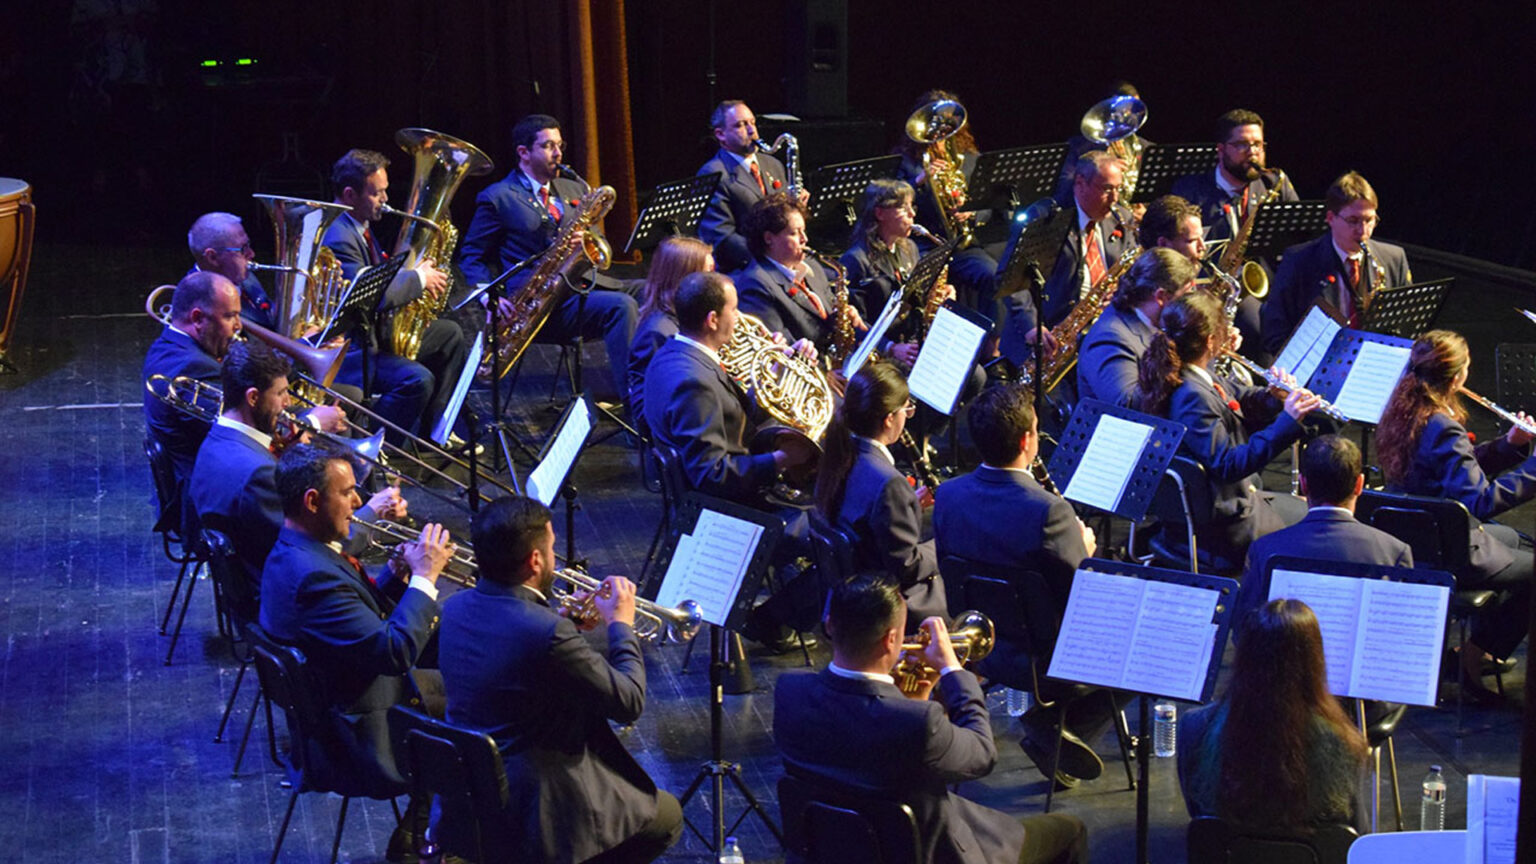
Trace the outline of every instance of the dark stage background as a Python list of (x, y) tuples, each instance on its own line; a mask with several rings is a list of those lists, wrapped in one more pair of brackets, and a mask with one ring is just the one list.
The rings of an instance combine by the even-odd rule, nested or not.
[[(824, 82), (846, 80), (847, 117), (803, 130), (806, 166), (888, 150), (916, 93), (935, 84), (961, 93), (983, 150), (1063, 139), (1117, 76), (1134, 81), (1150, 107), (1146, 136), (1158, 142), (1209, 141), (1214, 118), (1229, 107), (1249, 107), (1266, 117), (1271, 163), (1287, 169), (1306, 197), (1319, 197), (1332, 176), (1354, 167), (1370, 178), (1383, 198), (1381, 235), (1528, 269), (1536, 268), (1536, 210), (1529, 206), (1533, 100), (1521, 82), (1530, 68), (1532, 4), (1395, 5), (1367, 11), (1320, 3), (1263, 6), (1002, 4), (943, 5), (902, 0), (850, 0), (845, 4), (810, 3), (811, 17), (846, 10), (847, 27), (812, 38), (823, 69), (810, 101), (830, 102)], [(476, 191), (511, 166), (508, 127), (529, 110), (573, 117), (576, 0), (564, 2), (200, 2), (160, 0), (156, 11), (105, 18), (82, 13), (89, 3), (47, 2), (11, 11), (0, 36), (0, 172), (32, 181), (42, 217), (39, 241), (116, 239), (137, 244), (174, 243), (196, 214), (213, 208), (248, 213), (255, 187), (316, 190), (328, 163), (351, 145), (398, 155), (391, 133), (404, 125), (427, 125), (475, 142), (499, 163), (494, 177), (469, 179), (455, 200), (456, 219), (466, 224)], [(710, 6), (706, 0), (598, 1), (589, 13), (626, 26), (636, 185), (640, 188), (691, 174), (713, 149), (707, 137)], [(790, 83), (805, 62), (785, 59), (805, 0), (760, 0), (715, 4), (715, 98), (744, 97), (760, 115), (803, 103)], [(619, 88), (620, 56), (600, 53), (593, 60), (602, 89)], [(601, 131), (603, 165), (624, 152), (623, 134)], [(410, 171), (397, 161), (396, 191)], [(588, 154), (572, 152), (566, 160), (580, 167)], [(114, 45), (130, 48), (121, 66)]]

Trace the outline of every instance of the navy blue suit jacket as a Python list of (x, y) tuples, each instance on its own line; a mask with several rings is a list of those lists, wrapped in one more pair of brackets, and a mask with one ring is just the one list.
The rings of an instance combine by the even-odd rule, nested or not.
[(643, 828), (657, 813), (657, 787), (617, 739), (609, 723), (632, 724), (643, 712), (646, 684), (645, 664), (633, 628), (622, 623), (607, 626), (608, 656), (597, 653), (569, 619), (558, 614), (533, 589), (481, 579), (474, 589), (457, 592), (443, 604), (440, 648), (449, 722), (487, 733), (496, 741), (506, 767), (512, 837), (507, 852), (515, 861), (582, 862), (620, 843)]
[[(1171, 188), (1171, 194), (1179, 195), (1202, 210), (1202, 221), (1207, 230), (1206, 238), (1208, 242), (1231, 237), (1233, 233), (1223, 205), (1232, 205), (1234, 216), (1240, 225), (1242, 191), (1234, 196), (1226, 193), (1215, 180), (1216, 167), (1214, 163), (1209, 169), (1196, 174), (1186, 175), (1176, 180)], [(1261, 201), (1271, 188), (1262, 176), (1248, 183), (1249, 201)], [(1282, 202), (1295, 202), (1300, 200), (1288, 176), (1278, 200)]]
[[(908, 271), (916, 264), (918, 257), (916, 245), (910, 240), (900, 240), (895, 258), (888, 254), (870, 252), (863, 239), (857, 239), (839, 259), (845, 270), (850, 292), (850, 299), (866, 322), (871, 324), (882, 312), (892, 293), (900, 290), (903, 280), (897, 271), (898, 262)], [(917, 338), (920, 327), (920, 316), (903, 312), (886, 331), (886, 341), (903, 341)]]
[[(698, 237), (712, 246), (718, 271), (733, 272), (748, 265), (753, 260), (745, 236), (740, 233), (740, 228), (752, 206), (764, 197), (749, 169), (737, 159), (721, 150), (701, 167), (695, 176), (707, 175), (718, 172), (722, 174), (716, 189), (698, 224)], [(757, 160), (767, 194), (783, 190), (788, 181), (784, 164), (772, 155), (758, 153)]]
[(631, 416), (645, 423), (644, 400), (646, 373), (654, 356), (667, 341), (679, 331), (675, 315), (660, 311), (648, 315), (640, 321), (629, 350), (626, 370), (627, 394), (626, 401)]
[(1299, 522), (1259, 538), (1249, 547), (1243, 579), (1234, 606), (1233, 623), (1240, 628), (1248, 614), (1266, 601), (1267, 583), (1263, 576), (1268, 560), (1277, 555), (1292, 556), (1329, 561), (1400, 567), (1413, 567), (1411, 547), (1393, 536), (1356, 520), (1352, 514), (1339, 510), (1314, 508)]
[[(262, 576), (260, 627), (274, 639), (303, 650), (331, 709), (327, 733), (310, 756), (325, 770), (348, 776), (381, 796), (404, 792), (404, 782), (395, 766), (388, 730), (387, 711), (392, 705), (406, 702), (412, 691), (406, 676), (426, 649), (438, 625), (438, 603), (419, 590), (404, 590), (397, 602), (327, 545), (284, 526), (266, 562)], [(390, 588), (402, 587), (397, 579)]]
[[(1054, 326), (1067, 316), (1077, 304), (1081, 294), (1091, 286), (1083, 285), (1082, 264), (1082, 234), (1078, 227), (1074, 202), (1070, 217), (1071, 221), (1052, 270), (1045, 284), (1042, 310), (1045, 326)], [(1012, 362), (1021, 368), (1032, 361), (1033, 349), (1025, 340), (1026, 334), (1037, 327), (1037, 319), (1031, 292), (1022, 289), (1004, 298), (1004, 323), (1000, 336), (999, 350)], [(1112, 269), (1120, 256), (1136, 245), (1129, 211), (1117, 205), (1098, 224), (1098, 234), (1102, 241), (1105, 270)]]
[[(459, 265), (467, 281), (472, 284), (490, 281), (517, 263), (544, 253), (553, 241), (561, 224), (574, 212), (571, 201), (580, 200), (587, 191), (583, 184), (565, 177), (551, 179), (551, 196), (558, 199), (562, 216), (558, 223), (539, 199), (529, 179), (518, 169), (514, 169), (506, 178), (485, 188), (477, 195), (475, 213), (459, 244)], [(590, 265), (578, 263), (571, 272), (573, 280), (590, 270)]]
[[(171, 459), (178, 485), (184, 488), (189, 479), (197, 452), (212, 424), (170, 407), (146, 392), (143, 403), (147, 432), (164, 447)], [(156, 373), (170, 378), (185, 377), (216, 383), (220, 376), (220, 363), (189, 336), (165, 326), (146, 354), (141, 377), (146, 381)], [(168, 509), (172, 502), (162, 502), (162, 510)], [(208, 405), (212, 411), (217, 412), (219, 405)]]
[(265, 561), (276, 541), (283, 522), (282, 506), (275, 483), (276, 458), (256, 441), (241, 431), (215, 424), (197, 455), (188, 490), (204, 527), (220, 531), (228, 536), (253, 588), (258, 590)]
[(1091, 398), (1131, 408), (1137, 391), (1139, 361), (1146, 352), (1157, 331), (1143, 321), (1134, 311), (1122, 311), (1109, 307), (1089, 329), (1080, 346), (1076, 375), (1080, 400)]
[(778, 474), (771, 453), (752, 455), (748, 450), (749, 411), (741, 393), (721, 366), (709, 359), (703, 352), (674, 338), (665, 343), (656, 353), (647, 372), (644, 398), (645, 416), (655, 442), (677, 450), (689, 485), (700, 492), (745, 503), (756, 503), (758, 489), (772, 483)]
[(1088, 555), (1073, 507), (1062, 497), (1048, 493), (1027, 473), (983, 466), (968, 474), (945, 482), (936, 490), (933, 516), (936, 547), (940, 557), (958, 556), (976, 564), (1032, 570), (1044, 576), (1060, 609), (1064, 609), (1076, 569)]
[(996, 762), (996, 748), (982, 691), (974, 675), (965, 669), (942, 676), (928, 700), (908, 699), (891, 683), (841, 678), (828, 671), (790, 670), (778, 679), (774, 694), (773, 735), (789, 774), (842, 789), (893, 797), (913, 807), (923, 845), (920, 860), (948, 864), (1018, 861), (1025, 837), (1022, 824), (1007, 814), (981, 806), (950, 791), (948, 785), (987, 776)]
[(803, 338), (811, 339), (820, 351), (825, 351), (834, 336), (834, 322), (835, 298), (826, 272), (818, 262), (807, 258), (807, 285), (821, 301), (827, 317), (820, 317), (805, 291), (797, 287), (791, 279), (773, 263), (760, 258), (742, 272), (733, 274), (741, 312), (756, 316), (772, 331), (780, 333), (791, 343)]
[[(1265, 350), (1278, 354), (1313, 305), (1321, 300), (1338, 309), (1342, 309), (1340, 292), (1348, 293), (1345, 267), (1333, 245), (1331, 234), (1325, 233), (1314, 240), (1288, 248), (1281, 260), (1271, 293), (1262, 307), (1262, 338)], [(1373, 239), (1366, 244), (1367, 254), (1362, 267), (1361, 280), (1364, 286), (1374, 286), (1376, 263), (1381, 265), (1385, 275), (1384, 286), (1391, 287), (1409, 284), (1413, 278), (1403, 248)]]
[(908, 629), (914, 630), (924, 617), (947, 615), (947, 605), (933, 541), (923, 541), (921, 506), (906, 477), (868, 441), (855, 439), (854, 444), (858, 455), (847, 478), (835, 524), (855, 540), (854, 558), (857, 568), (883, 571), (901, 587), (909, 606)]

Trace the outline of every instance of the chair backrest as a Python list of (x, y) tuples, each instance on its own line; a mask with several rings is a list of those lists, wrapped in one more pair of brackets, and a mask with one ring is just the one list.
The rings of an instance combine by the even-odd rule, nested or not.
[(451, 724), (398, 704), (389, 710), (388, 720), (398, 768), (410, 783), (413, 797), (439, 796), (443, 815), (437, 833), (447, 851), (483, 862), (498, 849), (510, 848), (504, 836), (509, 820), (505, 812), (510, 798), (504, 764), (494, 740), (484, 733)]
[(1201, 464), (1186, 456), (1174, 455), (1153, 496), (1151, 511), (1161, 522), (1176, 524), (1190, 523), (1198, 527), (1208, 523), (1212, 520), (1214, 503), (1205, 469)]
[(1349, 847), (1347, 864), (1399, 864), (1406, 861), (1433, 861), (1439, 864), (1459, 864), (1466, 860), (1466, 830), (1446, 830), (1442, 831), (1414, 831), (1379, 833), (1362, 836)]
[(851, 860), (873, 864), (919, 864), (922, 859), (922, 846), (915, 813), (910, 806), (902, 802), (832, 790), (787, 774), (778, 782), (779, 800), (786, 847), (790, 861), (804, 861), (813, 864), (840, 864)]
[(855, 541), (848, 533), (827, 522), (817, 510), (809, 511), (810, 537), (815, 563), (824, 575), (823, 584), (829, 586), (839, 581), (850, 578), (858, 572), (854, 560)]
[(171, 542), (179, 543), (181, 539), (183, 494), (175, 476), (174, 468), (169, 454), (161, 443), (152, 436), (146, 436), (144, 443), (145, 452), (150, 467), (158, 510), (156, 522), (153, 530), (166, 535)]
[(228, 537), (220, 531), (204, 528), (202, 534), (208, 557), (208, 565), (226, 612), (231, 616), (242, 633), (256, 620), (259, 612), (259, 597), (247, 577), (244, 567), (236, 554)]
[(1495, 348), (1496, 396), (1499, 403), (1509, 406), (1524, 406), (1536, 398), (1536, 343), (1500, 343)]
[(1040, 658), (1049, 657), (1059, 630), (1060, 610), (1043, 576), (1037, 571), (979, 564), (958, 556), (945, 556), (940, 562), (940, 570), (945, 580), (952, 613), (973, 609), (983, 612), (992, 620), (998, 640), (1015, 642)]
[(281, 709), (286, 717), (290, 737), (288, 757), (291, 770), (302, 776), (305, 772), (310, 743), (319, 739), (326, 709), (312, 681), (305, 656), (300, 649), (275, 642), (258, 626), (251, 626), (250, 630), (253, 657), (262, 691), (272, 706)]
[(1200, 817), (1191, 821), (1187, 830), (1188, 860), (1191, 864), (1309, 864), (1346, 864), (1349, 848), (1358, 836), (1352, 827), (1340, 824), (1320, 825), (1312, 835), (1300, 836), (1246, 832), (1216, 817)]
[(1416, 566), (1460, 572), (1469, 565), (1471, 517), (1464, 505), (1455, 500), (1368, 490), (1361, 493), (1356, 505), (1356, 516), (1358, 520), (1388, 533), (1411, 546)]
[(658, 465), (662, 493), (670, 516), (675, 515), (685, 495), (690, 489), (686, 476), (683, 470), (681, 457), (673, 448), (668, 445), (653, 441), (652, 452)]

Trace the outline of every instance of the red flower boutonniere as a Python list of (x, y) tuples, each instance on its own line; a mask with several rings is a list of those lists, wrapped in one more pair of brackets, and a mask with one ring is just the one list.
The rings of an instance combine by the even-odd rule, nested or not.
[(780, 189), (782, 184), (778, 179), (773, 179), (771, 182), (771, 187), (776, 190)]
[(1123, 235), (1123, 230), (1117, 227), (1112, 233), (1111, 236), (1112, 239), (1120, 239)]
[(1229, 399), (1227, 405), (1234, 413), (1239, 411), (1241, 407), (1238, 401), (1234, 399)]
[(796, 296), (799, 292), (798, 288), (794, 286), (788, 287), (788, 294), (792, 297)]
[(568, 200), (567, 204), (572, 207), (578, 207), (581, 200), (573, 198)]

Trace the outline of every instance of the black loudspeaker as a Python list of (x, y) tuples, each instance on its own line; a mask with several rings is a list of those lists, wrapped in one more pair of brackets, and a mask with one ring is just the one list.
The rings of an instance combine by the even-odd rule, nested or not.
[(785, 59), (786, 102), (790, 111), (803, 118), (839, 118), (847, 116), (847, 96), (848, 20), (846, 0), (792, 0), (787, 5)]

